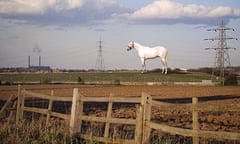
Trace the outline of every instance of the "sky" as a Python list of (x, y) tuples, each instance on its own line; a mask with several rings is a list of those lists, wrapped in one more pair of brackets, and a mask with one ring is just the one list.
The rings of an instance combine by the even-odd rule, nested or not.
[[(168, 67), (173, 68), (190, 68), (213, 67), (215, 59), (216, 50), (204, 50), (208, 47), (217, 47), (217, 41), (205, 41), (202, 39), (211, 38), (218, 38), (218, 32), (212, 31), (207, 31), (207, 29), (217, 28), (223, 20), (228, 28), (234, 28), (235, 32), (231, 30), (227, 31), (227, 37), (240, 38), (240, 0), (134, 0), (0, 0), (0, 68), (7, 67), (28, 67), (28, 56), (31, 56), (31, 65), (38, 65), (38, 56), (41, 55), (42, 59), (42, 65), (63, 69), (94, 69), (96, 64), (98, 53), (100, 38), (102, 41), (102, 54), (106, 70), (117, 69), (141, 69), (141, 63), (136, 50), (127, 51), (127, 45), (129, 41), (134, 41), (148, 47), (163, 46), (168, 49)], [(227, 42), (229, 47), (238, 48), (235, 50), (229, 49), (230, 62), (232, 66), (240, 66), (240, 40), (228, 40)], [(146, 61), (147, 69), (155, 69), (163, 67), (159, 58), (158, 58)]]

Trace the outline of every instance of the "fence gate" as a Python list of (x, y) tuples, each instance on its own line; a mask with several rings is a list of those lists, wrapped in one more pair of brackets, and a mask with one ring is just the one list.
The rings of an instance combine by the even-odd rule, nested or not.
[[(111, 142), (120, 143), (131, 143), (136, 144), (148, 143), (151, 130), (151, 128), (146, 126), (146, 121), (150, 121), (151, 115), (151, 104), (149, 103), (152, 99), (150, 95), (144, 93), (143, 92), (141, 97), (115, 97), (111, 93), (109, 97), (85, 97), (79, 93), (77, 88), (76, 87), (73, 91), (73, 97), (71, 113), (70, 124), (70, 132), (72, 135), (76, 133), (78, 133), (81, 137), (86, 139), (90, 139), (94, 138), (95, 140), (100, 141), (107, 143), (113, 143)], [(110, 126), (111, 123), (124, 124), (128, 124), (135, 125), (135, 130), (134, 139), (130, 140), (122, 139), (117, 139), (109, 138), (109, 134)], [(136, 108), (136, 119), (116, 118), (111, 117), (112, 111), (112, 107), (114, 102), (121, 103), (136, 103), (138, 104)], [(83, 115), (83, 103), (86, 102), (107, 102), (108, 104), (107, 110), (106, 117), (102, 117), (88, 116)], [(81, 128), (82, 122), (83, 120), (88, 121), (102, 122), (105, 123), (104, 133), (103, 137), (95, 137), (87, 135), (81, 134)]]

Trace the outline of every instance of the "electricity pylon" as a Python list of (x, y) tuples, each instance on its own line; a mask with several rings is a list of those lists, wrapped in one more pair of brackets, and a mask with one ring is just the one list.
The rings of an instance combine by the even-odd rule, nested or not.
[[(215, 68), (219, 73), (219, 78), (220, 84), (224, 85), (225, 78), (225, 62), (227, 65), (227, 67), (229, 67), (231, 66), (230, 61), (230, 59), (228, 51), (229, 49), (233, 49), (236, 50), (236, 48), (232, 48), (227, 46), (227, 40), (233, 39), (237, 40), (237, 38), (230, 37), (226, 35), (226, 31), (229, 30), (235, 31), (233, 30), (235, 29), (231, 28), (225, 27), (225, 25), (223, 21), (222, 21), (221, 25), (217, 28), (213, 29), (207, 29), (207, 31), (212, 31), (219, 32), (219, 33), (218, 37), (214, 38), (203, 39), (206, 40), (211, 40), (213, 41), (218, 40), (218, 47), (216, 47), (206, 48), (206, 50), (212, 49), (216, 51), (215, 62)], [(214, 71), (213, 72), (214, 74)]]
[(102, 48), (102, 41), (100, 37), (99, 43), (97, 60), (96, 59), (95, 69), (98, 71), (104, 71), (105, 70), (104, 57), (103, 59)]

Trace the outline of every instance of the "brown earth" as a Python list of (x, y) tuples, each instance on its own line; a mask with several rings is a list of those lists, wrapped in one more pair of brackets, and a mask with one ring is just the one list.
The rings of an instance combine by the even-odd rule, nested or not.
[[(228, 86), (224, 87), (220, 86), (219, 87), (209, 86), (96, 86), (67, 85), (23, 85), (21, 87), (31, 91), (36, 92), (47, 94), (51, 94), (51, 90), (55, 90), (55, 95), (62, 96), (72, 96), (73, 88), (79, 88), (79, 92), (84, 95), (87, 96), (107, 96), (111, 93), (112, 93), (117, 96), (140, 96), (141, 92), (145, 92), (153, 96), (153, 98), (161, 99), (170, 98), (189, 98), (194, 96), (198, 97), (213, 96), (240, 96), (240, 87), (238, 86)], [(0, 86), (0, 99), (5, 99), (11, 95), (17, 95), (17, 92), (18, 86)]]
[[(75, 87), (79, 88), (80, 93), (86, 96), (109, 96), (111, 92), (116, 96), (140, 96), (141, 92), (145, 92), (151, 95), (155, 99), (156, 99), (173, 103), (186, 103), (191, 102), (191, 97), (201, 97), (199, 102), (206, 103), (217, 103), (221, 104), (230, 103), (240, 103), (240, 86), (228, 86), (224, 87), (220, 86), (157, 86), (100, 86), (72, 85), (25, 85), (21, 87), (34, 92), (46, 94), (50, 94), (52, 89), (55, 91), (55, 95), (60, 96), (72, 96), (73, 88)], [(199, 112), (200, 129), (205, 130), (219, 131), (236, 132), (240, 133), (240, 112)], [(192, 115), (190, 110), (184, 110), (174, 111), (170, 109), (168, 110), (162, 110), (158, 108), (152, 107), (152, 115), (151, 120), (157, 122), (166, 124), (172, 126), (191, 129), (192, 127)], [(135, 105), (130, 106), (122, 104), (124, 105), (117, 105), (113, 108), (113, 112), (112, 117), (136, 118), (135, 109)], [(17, 86), (0, 86), (0, 99), (5, 99), (11, 95), (17, 95)], [(91, 114), (101, 116), (106, 116), (106, 111), (103, 110), (102, 105), (90, 105), (86, 107), (85, 114)], [(107, 109), (105, 105), (104, 108), (105, 110)]]

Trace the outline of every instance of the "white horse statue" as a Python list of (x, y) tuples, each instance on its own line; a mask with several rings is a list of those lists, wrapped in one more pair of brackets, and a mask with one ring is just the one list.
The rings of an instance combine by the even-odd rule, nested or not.
[(166, 48), (159, 46), (154, 47), (152, 48), (144, 46), (143, 46), (140, 44), (136, 42), (132, 41), (128, 43), (128, 46), (127, 51), (128, 51), (135, 48), (136, 49), (141, 60), (142, 66), (142, 72), (143, 74), (146, 70), (146, 67), (145, 60), (149, 59), (153, 59), (157, 57), (160, 57), (161, 60), (163, 65), (162, 69), (162, 73), (168, 74), (167, 73), (167, 61), (168, 53)]

